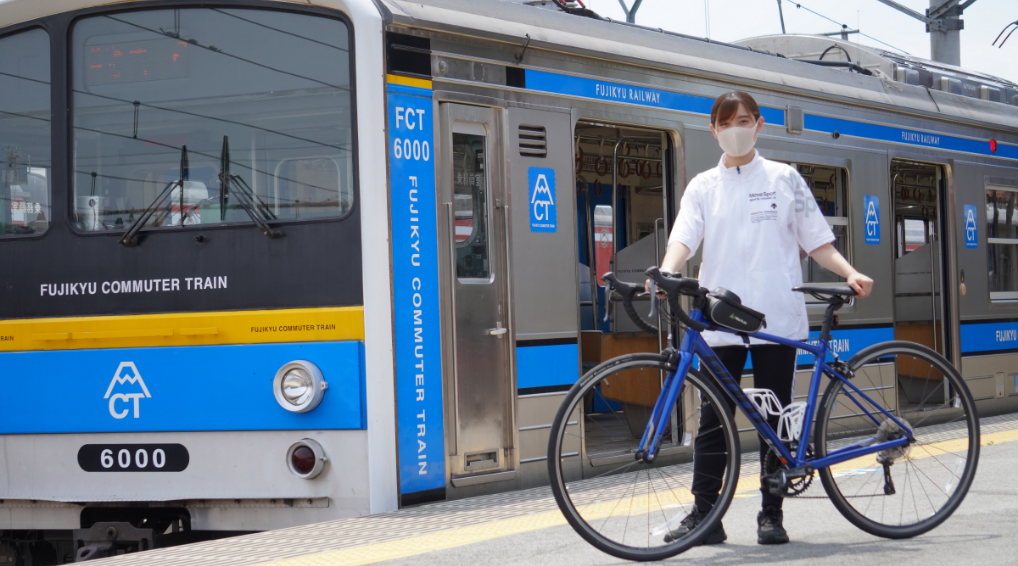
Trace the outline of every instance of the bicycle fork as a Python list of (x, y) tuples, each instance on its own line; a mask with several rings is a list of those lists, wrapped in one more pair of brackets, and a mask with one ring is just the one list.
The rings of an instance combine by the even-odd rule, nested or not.
[(642, 460), (647, 463), (652, 463), (656, 457), (659, 450), (664, 433), (667, 429), (670, 418), (693, 360), (693, 354), (686, 352), (673, 352), (679, 359), (676, 370), (668, 374), (662, 386), (662, 392), (658, 397), (646, 428), (640, 442), (638, 450), (635, 455), (635, 460)]

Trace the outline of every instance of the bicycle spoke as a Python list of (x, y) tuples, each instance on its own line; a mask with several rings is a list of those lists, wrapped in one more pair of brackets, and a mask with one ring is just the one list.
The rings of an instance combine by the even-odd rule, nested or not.
[[(886, 346), (886, 351), (874, 350), (866, 360), (853, 360), (858, 388), (882, 393), (869, 395), (868, 403), (843, 383), (832, 383), (818, 415), (817, 429), (818, 455), (876, 436), (879, 442), (907, 437), (911, 441), (902, 447), (888, 449), (822, 470), (821, 479), (833, 503), (853, 523), (871, 533), (894, 538), (915, 535), (929, 530), (947, 518), (963, 498), (976, 468), (971, 456), (978, 448), (978, 427), (973, 404), (963, 381), (954, 369), (933, 352), (915, 345), (895, 342)], [(901, 404), (896, 406), (884, 392), (889, 385), (898, 389)], [(864, 426), (865, 412), (877, 417), (880, 427)], [(906, 425), (904, 430), (882, 413), (882, 407)], [(858, 400), (864, 411), (852, 402)]]
[[(738, 467), (727, 464), (737, 459), (737, 433), (731, 421), (703, 421), (702, 411), (720, 402), (719, 393), (705, 393), (701, 386), (687, 380), (666, 433), (675, 436), (670, 444), (663, 444), (654, 461), (649, 464), (635, 456), (639, 441), (636, 433), (646, 428), (651, 412), (647, 405), (665, 392), (651, 387), (656, 382), (658, 366), (650, 364), (645, 368), (621, 367), (589, 379), (583, 391), (570, 392), (571, 403), (556, 419), (552, 439), (559, 438), (559, 454), (566, 452), (561, 443), (581, 441), (581, 456), (571, 463), (572, 458), (553, 457), (549, 468), (553, 470), (553, 490), (572, 526), (589, 541), (597, 543), (600, 548), (628, 556), (671, 555), (691, 546), (692, 534), (667, 543), (665, 539), (695, 507), (692, 478), (692, 455), (698, 438), (717, 438), (721, 441), (695, 453), (697, 458), (717, 458), (723, 465), (716, 474), (701, 469), (700, 481), (726, 486), (724, 508), (730, 500)], [(579, 415), (582, 426), (565, 427), (561, 414)], [(688, 434), (691, 446), (683, 445), (682, 440)], [(722, 507), (714, 506), (719, 510), (711, 514), (719, 519)], [(569, 473), (565, 471), (568, 465), (574, 466)], [(598, 401), (593, 405), (589, 404), (592, 397)], [(694, 530), (696, 537), (704, 531)]]

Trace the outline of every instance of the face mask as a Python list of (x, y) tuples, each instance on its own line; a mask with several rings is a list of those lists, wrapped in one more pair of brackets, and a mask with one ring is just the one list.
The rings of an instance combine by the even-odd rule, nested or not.
[(756, 127), (744, 127), (732, 126), (717, 133), (718, 142), (722, 150), (731, 157), (740, 157), (746, 155), (753, 150), (756, 139)]

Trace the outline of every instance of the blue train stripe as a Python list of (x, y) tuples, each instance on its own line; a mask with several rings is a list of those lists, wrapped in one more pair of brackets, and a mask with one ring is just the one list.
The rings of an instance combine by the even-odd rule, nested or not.
[(517, 389), (525, 389), (566, 385), (573, 385), (579, 378), (579, 352), (577, 344), (560, 344), (556, 345), (520, 346), (516, 347)]
[[(525, 89), (533, 91), (620, 104), (656, 108), (700, 115), (708, 115), (715, 98), (628, 83), (529, 69), (525, 69)], [(949, 135), (937, 132), (912, 129), (816, 114), (806, 113), (804, 117), (805, 130), (827, 134), (837, 132), (842, 135), (886, 143), (904, 144), (908, 146), (1014, 160), (1018, 160), (1018, 145), (998, 142), (996, 152), (991, 151), (989, 140)], [(761, 106), (760, 110), (766, 124), (785, 127), (785, 109)]]
[[(366, 429), (364, 350), (362, 341), (324, 342), (15, 352), (0, 354), (0, 382), (9, 394), (3, 396), (0, 418), (0, 434), (282, 430), (333, 429)], [(274, 397), (273, 382), (277, 369), (294, 360), (308, 360), (319, 367), (329, 387), (318, 407), (306, 413), (291, 413), (280, 406)], [(22, 391), (27, 384), (44, 385), (43, 390)], [(31, 396), (32, 401), (22, 396), (19, 391)]]
[(813, 114), (806, 114), (804, 118), (805, 130), (828, 134), (832, 134), (836, 131), (841, 135), (877, 141), (931, 149), (1018, 160), (1018, 146), (998, 142), (996, 153), (992, 152), (989, 140), (984, 140), (955, 136), (866, 122)]
[[(666, 90), (640, 85), (526, 69), (525, 74), (526, 89), (531, 90), (616, 103), (651, 107), (709, 116), (715, 98)], [(785, 126), (785, 113), (783, 109), (760, 106), (760, 111), (766, 123), (777, 126)]]
[(1018, 351), (1018, 321), (995, 321), (997, 322), (965, 323), (961, 324), (961, 347), (962, 353)]

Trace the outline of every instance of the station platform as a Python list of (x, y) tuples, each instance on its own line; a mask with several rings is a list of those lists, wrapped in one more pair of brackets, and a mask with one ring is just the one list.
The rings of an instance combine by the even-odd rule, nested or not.
[[(466, 499), (430, 504), (367, 517), (346, 519), (164, 549), (159, 549), (95, 561), (96, 565), (123, 566), (234, 566), (251, 565), (294, 566), (328, 566), (374, 564), (567, 525), (549, 489), (544, 487)], [(1018, 441), (1018, 413), (981, 419), (981, 442), (983, 446)], [(753, 451), (744, 455), (736, 498), (754, 497), (759, 494), (759, 454)], [(920, 438), (926, 443), (948, 442), (959, 437), (958, 426), (939, 425), (921, 429)], [(692, 464), (669, 467), (672, 476), (691, 476)], [(824, 496), (823, 490), (818, 481), (811, 496)], [(832, 517), (838, 513), (831, 507)]]

